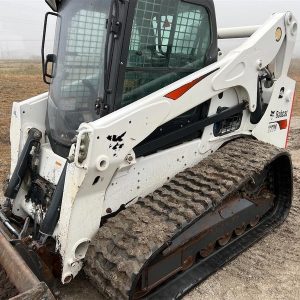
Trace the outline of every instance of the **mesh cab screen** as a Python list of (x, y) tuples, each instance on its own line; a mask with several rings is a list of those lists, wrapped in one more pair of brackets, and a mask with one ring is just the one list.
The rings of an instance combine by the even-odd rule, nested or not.
[(202, 67), (204, 63), (206, 54), (211, 40), (209, 16), (207, 10), (202, 6), (184, 2), (177, 0), (139, 0), (137, 4), (130, 44), (124, 88), (123, 106), (127, 105), (173, 82), (194, 72)]
[(107, 20), (109, 16), (111, 4), (111, 0), (63, 0), (59, 12), (58, 23), (56, 27), (56, 45), (55, 54), (57, 57), (54, 70), (54, 77), (50, 86), (50, 95), (48, 103), (48, 111), (47, 116), (49, 125), (47, 130), (52, 139), (59, 142), (60, 144), (69, 145), (76, 132), (81, 123), (95, 121), (98, 117), (95, 111), (95, 101), (104, 94), (104, 61), (107, 32)]
[[(91, 93), (91, 88), (98, 89), (99, 72), (100, 66), (103, 62), (104, 53), (103, 40), (105, 40), (106, 30), (106, 15), (100, 12), (81, 10), (73, 18), (69, 27), (65, 59), (65, 69), (66, 75), (62, 83), (62, 97), (76, 97), (77, 99), (81, 97), (88, 97)], [(82, 84), (82, 80), (87, 81)]]

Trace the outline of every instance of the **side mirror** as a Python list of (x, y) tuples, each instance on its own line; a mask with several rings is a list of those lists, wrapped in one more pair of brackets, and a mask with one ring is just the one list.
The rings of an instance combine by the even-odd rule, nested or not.
[[(48, 54), (45, 60), (45, 43), (47, 32), (48, 18), (49, 16), (53, 16), (57, 18), (59, 17), (59, 14), (52, 12), (47, 12), (45, 16), (43, 34), (42, 44), (41, 51), (42, 59), (43, 79), (46, 84), (51, 84), (51, 79), (54, 78), (54, 74), (55, 66), (54, 66), (57, 60), (57, 58), (55, 54)], [(50, 72), (48, 71), (50, 62), (51, 64), (51, 70)]]

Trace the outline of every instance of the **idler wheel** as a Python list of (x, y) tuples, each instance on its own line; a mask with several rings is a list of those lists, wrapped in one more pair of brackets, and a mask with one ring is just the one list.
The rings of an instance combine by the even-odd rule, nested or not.
[(201, 250), (200, 251), (200, 256), (204, 258), (208, 257), (210, 255), (214, 252), (215, 247), (215, 243), (210, 243), (207, 247)]
[(230, 241), (232, 236), (232, 231), (231, 233), (227, 233), (218, 240), (218, 244), (223, 247), (224, 246)]
[(188, 257), (183, 261), (182, 265), (182, 269), (183, 271), (187, 270), (193, 266), (195, 262), (195, 258), (194, 256), (190, 256)]
[(239, 227), (234, 230), (234, 231), (237, 236), (242, 236), (240, 235), (244, 234), (245, 231), (247, 227), (247, 226), (245, 223), (243, 224)]
[(258, 215), (257, 215), (254, 220), (250, 221), (250, 226), (253, 227), (257, 226), (260, 220), (260, 216)]

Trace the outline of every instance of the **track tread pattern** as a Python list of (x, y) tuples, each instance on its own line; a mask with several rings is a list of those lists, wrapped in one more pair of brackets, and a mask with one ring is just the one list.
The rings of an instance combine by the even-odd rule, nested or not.
[(221, 204), (224, 198), (238, 189), (255, 175), (260, 173), (269, 162), (283, 151), (271, 145), (248, 138), (242, 138), (229, 143), (195, 166), (180, 173), (162, 187), (120, 213), (115, 217), (111, 219), (99, 230), (90, 247), (86, 256), (85, 272), (93, 283), (103, 295), (110, 299), (127, 299), (134, 280), (142, 267), (149, 258), (178, 232), (195, 219), (200, 217), (207, 211)]

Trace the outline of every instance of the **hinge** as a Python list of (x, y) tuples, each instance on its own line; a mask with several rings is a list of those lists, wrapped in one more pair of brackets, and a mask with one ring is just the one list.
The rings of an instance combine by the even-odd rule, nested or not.
[(105, 103), (104, 104), (104, 99), (102, 98), (98, 98), (96, 101), (95, 106), (95, 110), (97, 115), (101, 116), (106, 115), (109, 110), (109, 105)]
[(112, 21), (111, 27), (111, 31), (114, 35), (114, 38), (118, 38), (120, 34), (122, 26), (122, 23), (115, 18), (113, 18)]

